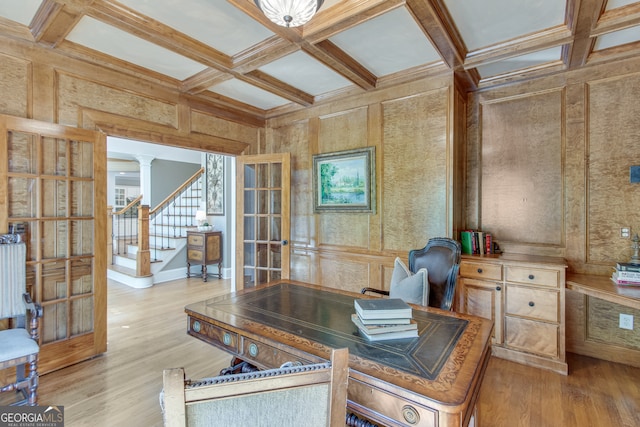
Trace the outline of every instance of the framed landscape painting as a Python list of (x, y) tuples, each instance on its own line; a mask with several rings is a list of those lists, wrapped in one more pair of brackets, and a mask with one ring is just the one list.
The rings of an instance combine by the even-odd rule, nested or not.
[(375, 146), (366, 148), (323, 154), (313, 155), (313, 162), (314, 212), (354, 212), (375, 213)]

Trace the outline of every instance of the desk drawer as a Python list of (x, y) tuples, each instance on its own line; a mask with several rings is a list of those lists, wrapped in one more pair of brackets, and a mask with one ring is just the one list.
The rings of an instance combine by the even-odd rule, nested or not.
[(505, 318), (505, 346), (526, 352), (553, 358), (558, 358), (559, 354), (559, 329), (558, 325), (507, 316)]
[(408, 401), (390, 393), (362, 382), (350, 377), (348, 384), (348, 407), (358, 413), (360, 413), (376, 422), (383, 422), (384, 419), (376, 420), (376, 413), (393, 420), (399, 425), (415, 427), (437, 427), (437, 412), (429, 408), (421, 406), (413, 402)]
[(520, 283), (554, 287), (558, 288), (560, 280), (560, 273), (558, 270), (542, 269), (525, 267), (507, 266), (505, 269), (505, 280), (509, 282), (516, 282)]
[(230, 352), (234, 354), (238, 354), (238, 336), (236, 333), (228, 331), (222, 328), (189, 316), (188, 321), (188, 329), (190, 334), (196, 337)]
[(502, 281), (502, 265), (489, 263), (473, 262), (462, 260), (460, 267), (460, 275), (463, 277), (480, 279)]
[(242, 359), (253, 362), (268, 369), (273, 368), (277, 368), (288, 362), (292, 362), (295, 364), (303, 365), (315, 363), (322, 363), (321, 359), (311, 361), (294, 355), (271, 346), (248, 338), (242, 338), (242, 350), (240, 354)]
[(505, 313), (540, 320), (555, 322), (559, 322), (559, 295), (557, 291), (538, 288), (507, 285), (506, 296)]

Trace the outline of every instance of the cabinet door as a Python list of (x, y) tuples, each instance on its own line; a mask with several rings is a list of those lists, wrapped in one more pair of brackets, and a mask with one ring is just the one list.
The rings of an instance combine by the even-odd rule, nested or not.
[(459, 278), (462, 282), (463, 296), (463, 311), (468, 314), (474, 315), (494, 321), (493, 344), (501, 344), (503, 341), (502, 308), (502, 302), (503, 286), (501, 282), (484, 281), (465, 278)]

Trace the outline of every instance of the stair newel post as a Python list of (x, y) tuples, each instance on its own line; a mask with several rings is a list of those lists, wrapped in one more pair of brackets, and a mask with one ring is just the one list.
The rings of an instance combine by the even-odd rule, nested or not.
[(147, 276), (151, 274), (151, 269), (149, 243), (149, 205), (139, 205), (138, 210), (138, 249), (136, 257), (136, 275), (141, 276)]

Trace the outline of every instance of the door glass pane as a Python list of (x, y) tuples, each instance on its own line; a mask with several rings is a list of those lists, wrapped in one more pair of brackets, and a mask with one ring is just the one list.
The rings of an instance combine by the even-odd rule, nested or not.
[(270, 267), (276, 269), (280, 269), (281, 267), (281, 247), (279, 244), (275, 244), (271, 243), (271, 249), (270, 253), (271, 257), (270, 262)]
[(255, 269), (250, 267), (245, 267), (244, 270), (243, 282), (245, 287), (248, 287), (255, 286)]
[(282, 186), (282, 164), (280, 163), (272, 163), (271, 165), (270, 163), (271, 170), (270, 179), (271, 177), (270, 187), (275, 188), (281, 188)]
[(270, 279), (271, 281), (278, 280), (281, 278), (281, 271), (279, 270), (272, 270), (270, 273)]
[[(260, 243), (258, 244), (257, 245), (257, 261), (256, 266), (259, 267), (263, 267), (265, 268), (269, 266), (268, 263), (269, 258), (268, 257), (268, 246), (269, 245)], [(263, 282), (258, 282), (261, 283)]]
[(270, 182), (268, 172), (269, 174), (269, 169), (268, 164), (258, 164), (257, 166), (256, 187), (259, 188), (265, 188), (267, 187), (269, 182)]
[(267, 283), (269, 279), (268, 271), (266, 270), (260, 269), (256, 269), (256, 280), (258, 284)]
[(54, 175), (65, 176), (67, 171), (67, 163), (66, 140), (47, 137), (43, 137), (42, 140), (41, 150), (42, 150), (43, 169), (42, 173), (45, 175)]
[(71, 216), (77, 217), (84, 216), (93, 216), (93, 183), (90, 181), (71, 181)]
[(269, 192), (266, 190), (258, 190), (257, 213), (260, 214), (268, 214), (269, 212), (268, 208), (269, 210), (268, 198)]
[(258, 217), (257, 219), (258, 223), (258, 227), (257, 234), (258, 232), (257, 240), (263, 241), (267, 241), (269, 237), (268, 230), (268, 217)]
[(281, 219), (280, 217), (272, 216), (271, 219), (271, 227), (270, 229), (271, 235), (269, 240), (273, 242), (274, 241), (278, 241), (278, 243), (281, 239), (280, 234), (280, 227)]
[(273, 190), (271, 191), (270, 192), (270, 213), (275, 214), (280, 214), (281, 212), (281, 190)]
[(36, 180), (31, 178), (9, 177), (8, 180), (8, 213), (9, 217), (18, 218), (28, 218), (37, 216), (37, 188)]
[(57, 180), (43, 179), (42, 182), (43, 211), (42, 212), (44, 217), (67, 217), (67, 199), (66, 180)]
[(64, 258), (68, 255), (66, 250), (67, 242), (67, 221), (42, 221), (42, 234), (48, 238), (41, 240), (42, 246), (42, 259), (60, 258)]
[(245, 190), (244, 195), (245, 195), (244, 200), (244, 212), (247, 214), (252, 214), (256, 213), (256, 202), (255, 200), (256, 194), (255, 190)]
[(67, 338), (67, 301), (53, 304), (47, 304), (43, 306), (43, 310), (44, 314), (41, 320), (41, 333), (44, 344)]
[(255, 263), (255, 243), (251, 242), (249, 242), (244, 244), (244, 259), (245, 265), (254, 265)]
[(255, 188), (256, 186), (256, 165), (252, 164), (246, 164), (244, 168), (244, 184), (245, 188)]
[(70, 163), (70, 176), (74, 177), (91, 178), (93, 177), (93, 144), (89, 142), (79, 141), (70, 141), (71, 162)]
[(77, 335), (88, 332), (93, 331), (93, 298), (89, 297), (81, 298), (71, 300), (71, 335)]
[(67, 297), (66, 274), (65, 263), (62, 261), (54, 261), (56, 262), (43, 263), (42, 268), (42, 274), (43, 290), (42, 301), (45, 302), (65, 298)]
[(71, 261), (71, 270), (70, 274), (71, 278), (71, 295), (74, 296), (92, 293), (93, 291), (93, 273), (92, 260), (89, 258), (84, 258), (82, 259), (78, 259)]
[(8, 138), (8, 171), (11, 172), (31, 174), (37, 174), (37, 139), (36, 135), (21, 132), (9, 131), (7, 136)]
[(255, 217), (251, 216), (245, 216), (244, 219), (244, 236), (245, 240), (255, 240), (256, 238), (255, 223), (256, 225)]
[(75, 221), (70, 221), (71, 227), (71, 256), (86, 255), (91, 255), (94, 249), (93, 240), (93, 220), (79, 220)]

